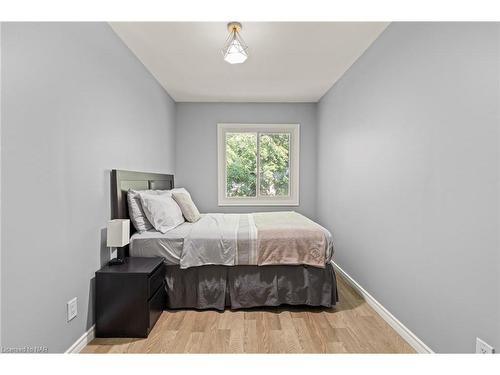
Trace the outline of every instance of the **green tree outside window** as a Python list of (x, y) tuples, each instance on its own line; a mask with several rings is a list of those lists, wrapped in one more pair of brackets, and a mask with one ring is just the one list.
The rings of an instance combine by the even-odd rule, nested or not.
[[(226, 197), (257, 197), (257, 190), (261, 196), (288, 196), (290, 183), (290, 133), (257, 133), (244, 132), (240, 133), (226, 133)], [(260, 186), (256, 188), (259, 180)]]

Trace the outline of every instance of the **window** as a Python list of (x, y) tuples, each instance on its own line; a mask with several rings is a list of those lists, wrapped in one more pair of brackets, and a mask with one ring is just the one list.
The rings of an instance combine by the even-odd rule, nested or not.
[(219, 205), (299, 205), (299, 124), (218, 124), (218, 190)]

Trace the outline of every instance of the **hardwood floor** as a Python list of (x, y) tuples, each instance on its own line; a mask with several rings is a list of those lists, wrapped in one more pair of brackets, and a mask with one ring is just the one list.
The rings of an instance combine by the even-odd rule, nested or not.
[(334, 308), (282, 307), (218, 312), (218, 311), (173, 310), (163, 313), (147, 339), (96, 338), (83, 349), (81, 353), (412, 353), (416, 352), (343, 280), (337, 275), (340, 303)]

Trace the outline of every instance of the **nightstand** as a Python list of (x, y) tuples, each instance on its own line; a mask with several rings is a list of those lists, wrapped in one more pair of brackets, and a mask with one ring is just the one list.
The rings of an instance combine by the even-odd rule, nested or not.
[(95, 286), (96, 294), (96, 337), (147, 337), (166, 305), (166, 291), (164, 287), (165, 273), (165, 266), (162, 258), (128, 257), (123, 265), (105, 266), (96, 272)]

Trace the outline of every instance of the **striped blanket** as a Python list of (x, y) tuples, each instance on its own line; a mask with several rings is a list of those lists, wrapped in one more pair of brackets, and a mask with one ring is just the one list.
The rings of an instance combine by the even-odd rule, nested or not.
[(224, 265), (228, 266), (241, 265), (307, 265), (324, 268), (326, 263), (330, 261), (333, 254), (333, 244), (330, 232), (318, 224), (302, 215), (295, 212), (271, 212), (267, 213), (235, 214), (206, 214), (197, 222), (193, 225), (189, 233), (184, 239), (180, 262), (181, 268), (186, 268), (207, 265)]

